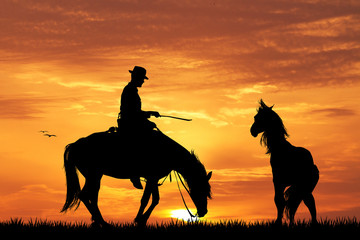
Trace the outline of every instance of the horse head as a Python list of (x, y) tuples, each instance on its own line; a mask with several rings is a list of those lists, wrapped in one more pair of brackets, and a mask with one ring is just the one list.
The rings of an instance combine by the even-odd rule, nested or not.
[(210, 186), (209, 181), (212, 175), (212, 172), (210, 172), (203, 178), (199, 179), (199, 182), (195, 185), (193, 185), (190, 189), (190, 195), (197, 209), (197, 214), (200, 218), (201, 217), (205, 216), (208, 211), (207, 208), (207, 202), (208, 198), (211, 199), (211, 197)]
[(254, 118), (254, 122), (250, 130), (252, 136), (256, 138), (258, 134), (263, 132), (260, 142), (261, 144), (266, 146), (268, 150), (267, 153), (271, 153), (272, 147), (286, 139), (289, 136), (285, 127), (282, 120), (276, 112), (272, 110), (273, 106), (269, 107), (264, 103), (262, 99), (259, 101), (260, 106), (257, 110), (258, 112)]
[(207, 200), (211, 198), (211, 187), (209, 181), (212, 175), (212, 172), (207, 173), (204, 166), (197, 158), (193, 152), (192, 156), (195, 160), (193, 161), (194, 165), (191, 168), (193, 172), (190, 174), (185, 174), (187, 175), (182, 174), (189, 188), (189, 194), (197, 209), (197, 216), (201, 217), (205, 216), (208, 211), (207, 208)]
[(260, 107), (257, 109), (257, 113), (254, 118), (254, 122), (250, 130), (251, 134), (253, 137), (257, 137), (258, 134), (265, 131), (268, 128), (269, 124), (269, 120), (272, 114), (272, 113), (276, 113), (272, 110), (273, 106), (269, 107), (264, 103), (262, 99), (259, 101)]

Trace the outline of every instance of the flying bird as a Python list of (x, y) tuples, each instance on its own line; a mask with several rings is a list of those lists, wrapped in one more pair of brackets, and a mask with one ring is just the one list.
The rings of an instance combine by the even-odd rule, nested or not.
[(49, 138), (52, 137), (58, 137), (56, 135), (52, 134), (44, 134), (44, 136), (48, 136)]
[(38, 132), (45, 133), (49, 131), (46, 130), (41, 130)]

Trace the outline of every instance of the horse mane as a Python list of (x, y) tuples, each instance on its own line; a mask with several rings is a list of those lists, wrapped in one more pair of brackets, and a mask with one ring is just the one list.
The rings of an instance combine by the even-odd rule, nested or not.
[[(272, 109), (274, 105), (270, 107), (269, 107), (264, 103), (262, 99), (259, 101), (260, 106), (257, 110), (258, 112), (263, 111), (265, 112), (268, 119), (266, 119), (267, 123), (269, 124), (268, 127), (263, 133), (260, 140), (261, 145), (265, 145), (267, 148), (267, 154), (272, 152), (271, 151), (272, 145), (273, 144), (272, 140), (278, 141), (285, 140), (289, 135), (285, 126), (282, 120), (278, 114), (274, 111)], [(270, 143), (269, 141), (270, 138)]]
[(200, 175), (201, 178), (206, 179), (207, 175), (206, 169), (199, 159), (197, 155), (195, 153), (193, 149), (190, 153), (191, 165), (190, 171), (195, 172), (197, 173), (195, 174), (182, 174), (186, 184), (190, 190), (194, 188), (199, 189), (201, 188), (201, 191), (204, 191), (209, 199), (213, 198), (212, 197), (211, 187), (210, 184), (207, 184), (205, 189), (204, 187), (199, 180), (198, 176)]

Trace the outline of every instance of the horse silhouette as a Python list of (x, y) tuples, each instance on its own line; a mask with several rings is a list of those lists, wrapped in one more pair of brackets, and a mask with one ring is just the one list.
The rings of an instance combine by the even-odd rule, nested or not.
[[(291, 224), (293, 223), (295, 214), (302, 200), (309, 210), (312, 218), (312, 223), (317, 223), (316, 216), (316, 211), (315, 200), (312, 193), (319, 179), (319, 172), (317, 167), (314, 163), (311, 153), (307, 149), (300, 147), (296, 147), (290, 144), (286, 139), (289, 135), (281, 119), (277, 113), (272, 110), (273, 107), (268, 107), (261, 98), (258, 112), (254, 118), (254, 122), (250, 130), (253, 137), (257, 137), (258, 133), (263, 133), (259, 142), (267, 147), (267, 154), (270, 154), (270, 163), (272, 168), (273, 178), (273, 182), (275, 190), (275, 196), (274, 198), (278, 213), (275, 223), (280, 224), (282, 223), (284, 209)], [(290, 187), (286, 191), (286, 187)]]
[[(135, 176), (146, 178), (146, 185), (141, 200), (141, 204), (135, 220), (138, 225), (145, 225), (152, 211), (159, 202), (159, 196), (158, 181), (169, 174), (173, 169), (182, 175), (189, 190), (189, 194), (197, 209), (197, 215), (202, 218), (207, 212), (207, 199), (211, 197), (211, 188), (209, 182), (212, 172), (207, 173), (203, 164), (199, 161), (194, 152), (190, 152), (173, 140), (159, 131), (154, 130), (150, 135), (142, 136), (136, 135), (125, 137), (118, 133), (113, 131), (100, 132), (92, 134), (66, 146), (64, 157), (64, 166), (66, 175), (67, 189), (66, 201), (61, 211), (61, 213), (73, 208), (77, 209), (81, 200), (91, 214), (93, 223), (102, 226), (108, 225), (104, 220), (98, 207), (98, 194), (100, 187), (100, 181), (103, 175), (107, 175), (115, 178), (124, 179), (129, 179)], [(81, 190), (80, 187), (77, 170), (85, 177), (85, 184)], [(152, 194), (152, 203), (144, 214), (144, 212)]]

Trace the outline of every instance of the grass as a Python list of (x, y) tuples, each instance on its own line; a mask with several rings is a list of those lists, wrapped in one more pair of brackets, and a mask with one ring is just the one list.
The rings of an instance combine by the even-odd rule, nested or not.
[(216, 222), (201, 221), (191, 222), (186, 222), (181, 220), (177, 220), (161, 223), (149, 224), (145, 227), (139, 227), (132, 223), (121, 223), (111, 222), (112, 227), (106, 228), (99, 228), (83, 222), (71, 222), (55, 221), (36, 219), (31, 219), (25, 222), (21, 219), (16, 218), (0, 222), (0, 233), (10, 232), (23, 233), (114, 233), (201, 233), (211, 234), (216, 233), (229, 233), (258, 235), (256, 234), (267, 235), (298, 236), (301, 234), (308, 234), (309, 236), (315, 234), (333, 236), (336, 234), (347, 235), (354, 234), (359, 237), (360, 229), (360, 222), (355, 218), (344, 218), (332, 220), (328, 219), (320, 220), (318, 225), (312, 225), (305, 221), (299, 221), (295, 224), (291, 226), (285, 224), (278, 226), (270, 221), (246, 222), (239, 220), (223, 220)]

